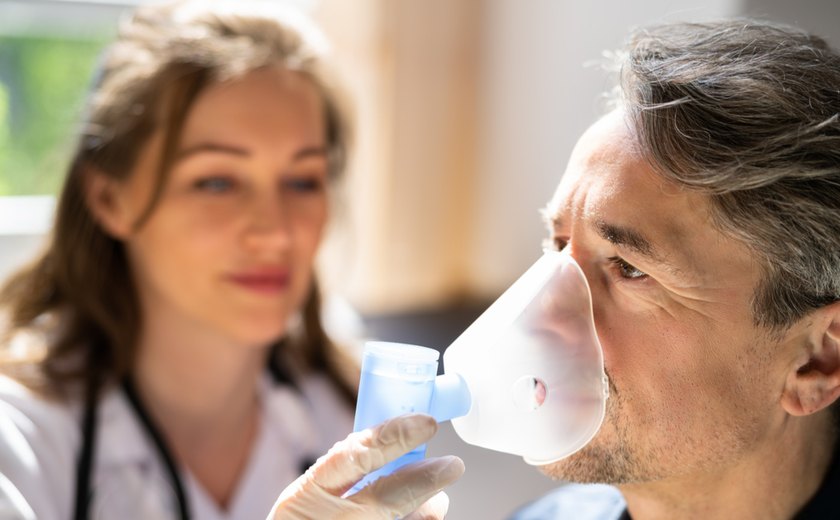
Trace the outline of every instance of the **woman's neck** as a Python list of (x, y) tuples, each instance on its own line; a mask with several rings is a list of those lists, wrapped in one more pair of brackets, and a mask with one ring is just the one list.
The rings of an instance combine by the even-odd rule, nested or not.
[(259, 425), (258, 384), (265, 365), (267, 349), (235, 344), (199, 333), (178, 335), (174, 327), (165, 327), (165, 335), (149, 326), (140, 342), (133, 376), (135, 385), (142, 401), (178, 461), (187, 468), (222, 507), (226, 505), (246, 464)]
[(264, 366), (265, 350), (239, 349), (232, 345), (169, 342), (157, 340), (145, 342), (140, 347), (133, 377), (143, 400), (154, 418), (161, 421), (161, 427), (165, 430), (184, 434), (191, 437), (213, 432), (207, 430), (211, 425), (214, 431), (241, 424), (245, 416), (255, 411), (257, 395), (257, 385)]

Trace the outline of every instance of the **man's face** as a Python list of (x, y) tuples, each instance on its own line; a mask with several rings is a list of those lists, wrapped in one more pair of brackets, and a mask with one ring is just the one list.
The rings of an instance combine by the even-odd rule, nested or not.
[(785, 353), (803, 339), (795, 327), (780, 341), (754, 325), (751, 304), (761, 272), (753, 254), (741, 243), (716, 229), (707, 196), (681, 189), (658, 176), (639, 154), (636, 141), (622, 111), (615, 111), (592, 126), (579, 141), (548, 211), (553, 220), (552, 237), (558, 248), (567, 248), (582, 268), (591, 287), (596, 328), (603, 347), (605, 366), (612, 387), (604, 425), (591, 443), (571, 457), (542, 468), (550, 476), (574, 481), (623, 483), (646, 481), (706, 472), (718, 467), (743, 463), (768, 434), (781, 429), (786, 418), (779, 401), (789, 367)]

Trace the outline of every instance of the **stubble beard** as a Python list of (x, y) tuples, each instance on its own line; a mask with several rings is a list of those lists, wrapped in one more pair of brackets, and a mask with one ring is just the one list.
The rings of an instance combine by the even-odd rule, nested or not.
[[(582, 449), (567, 458), (538, 468), (551, 479), (581, 483), (600, 483), (616, 485), (635, 484), (661, 480), (695, 471), (707, 472), (735, 462), (754, 444), (761, 434), (759, 420), (761, 416), (756, 405), (743, 404), (731, 415), (738, 420), (720, 424), (715, 439), (684, 435), (668, 444), (652, 444), (638, 435), (646, 430), (638, 424), (631, 425), (629, 413), (637, 407), (632, 396), (619, 392), (609, 376), (610, 397), (607, 402), (604, 424), (594, 439)], [(680, 426), (667, 423), (647, 424), (654, 434), (656, 430), (672, 430)], [(736, 390), (741, 394), (747, 393), (747, 388)]]
[(603, 483), (617, 485), (646, 480), (650, 478), (637, 456), (631, 449), (630, 437), (626, 422), (623, 420), (625, 407), (624, 397), (613, 385), (612, 379), (608, 377), (610, 392), (610, 396), (607, 402), (604, 423), (600, 431), (590, 443), (574, 454), (562, 460), (538, 468), (551, 479), (582, 483)]

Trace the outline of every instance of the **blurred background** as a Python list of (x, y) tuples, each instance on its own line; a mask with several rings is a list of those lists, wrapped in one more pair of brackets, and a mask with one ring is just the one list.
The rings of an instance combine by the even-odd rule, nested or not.
[[(840, 3), (835, 0), (652, 0), (581, 2), (555, 0), (295, 0), (319, 21), (333, 43), (335, 59), (356, 112), (355, 144), (344, 201), (321, 259), (324, 284), (330, 295), (329, 327), (335, 336), (353, 345), (366, 338), (408, 342), (444, 349), (479, 313), (540, 255), (544, 230), (538, 211), (553, 193), (577, 136), (603, 112), (603, 93), (612, 83), (601, 67), (604, 51), (618, 48), (632, 27), (664, 21), (694, 21), (733, 16), (749, 16), (793, 23), (840, 45)], [(143, 0), (0, 0), (0, 280), (34, 253), (49, 229), (54, 195), (59, 186), (82, 101), (103, 45), (113, 37), (119, 18)], [(451, 519), (503, 519), (518, 506), (557, 486), (518, 458), (465, 446), (446, 424), (429, 449), (431, 454), (456, 453), (466, 460), (467, 475), (449, 491)]]

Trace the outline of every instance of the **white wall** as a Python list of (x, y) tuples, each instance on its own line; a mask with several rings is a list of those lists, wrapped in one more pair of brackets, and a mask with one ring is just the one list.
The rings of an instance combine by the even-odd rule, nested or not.
[(35, 197), (0, 197), (0, 284), (14, 270), (32, 258), (44, 242), (44, 233), (48, 230), (51, 223), (54, 207), (54, 201), (52, 197), (33, 196)]
[(11, 273), (22, 265), (35, 254), (43, 241), (42, 236), (32, 235), (0, 235), (0, 283)]
[(835, 48), (840, 47), (840, 3), (836, 0), (799, 0), (795, 2), (787, 0), (739, 0), (738, 13), (744, 16), (773, 20), (795, 25), (824, 38)]

